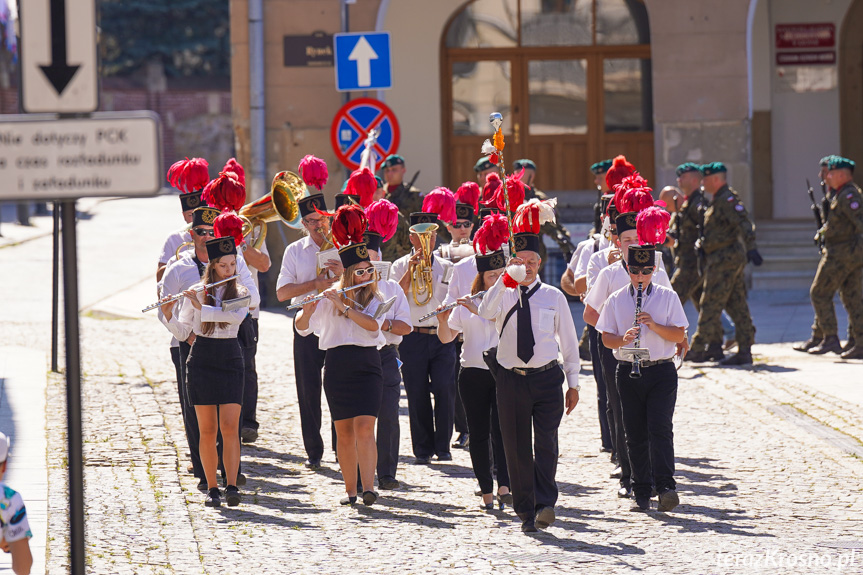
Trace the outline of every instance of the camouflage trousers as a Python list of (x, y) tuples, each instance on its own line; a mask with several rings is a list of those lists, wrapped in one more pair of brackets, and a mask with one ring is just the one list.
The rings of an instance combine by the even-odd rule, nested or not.
[(672, 287), (679, 297), (682, 305), (691, 298), (697, 310), (700, 310), (700, 302), (703, 286), (703, 278), (698, 272), (697, 262), (693, 262), (677, 260), (677, 264), (670, 280)]
[(822, 337), (838, 335), (838, 325), (833, 300), (835, 293), (839, 291), (840, 299), (848, 314), (849, 320), (849, 335), (863, 333), (863, 280), (863, 242), (857, 241), (850, 245), (845, 245), (840, 248), (828, 249), (820, 260), (816, 275), (810, 290), (810, 296), (815, 314), (815, 323), (813, 327), (813, 335), (817, 335), (816, 329), (820, 327)]
[(708, 256), (704, 277), (703, 289), (700, 300), (700, 308), (697, 329), (692, 340), (692, 348), (698, 350), (710, 345), (721, 345), (723, 341), (723, 332), (721, 318), (722, 310), (726, 310), (735, 325), (735, 336), (740, 350), (750, 348), (754, 341), (755, 330), (748, 306), (744, 277), (745, 260), (741, 258), (722, 259), (712, 261)]

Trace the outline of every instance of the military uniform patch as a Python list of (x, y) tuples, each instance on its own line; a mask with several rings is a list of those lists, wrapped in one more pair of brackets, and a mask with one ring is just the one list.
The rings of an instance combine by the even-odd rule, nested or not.
[(739, 212), (740, 212), (744, 211), (745, 207), (741, 204), (737, 204), (734, 209)]
[(728, 202), (732, 202), (735, 201), (735, 197), (732, 195), (733, 196), (729, 196), (727, 199)]
[(851, 202), (850, 204), (850, 208), (853, 210), (857, 210), (860, 206), (861, 205), (857, 202)]

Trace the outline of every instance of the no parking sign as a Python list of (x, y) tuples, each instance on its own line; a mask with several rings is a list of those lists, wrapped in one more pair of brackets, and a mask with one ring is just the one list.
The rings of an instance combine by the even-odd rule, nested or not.
[(362, 153), (364, 148), (363, 144), (369, 132), (373, 129), (378, 129), (379, 135), (374, 150), (381, 161), (397, 151), (400, 138), (399, 126), (395, 114), (383, 102), (370, 98), (360, 98), (349, 101), (335, 115), (331, 128), (331, 143), (336, 156), (351, 171), (359, 168)]

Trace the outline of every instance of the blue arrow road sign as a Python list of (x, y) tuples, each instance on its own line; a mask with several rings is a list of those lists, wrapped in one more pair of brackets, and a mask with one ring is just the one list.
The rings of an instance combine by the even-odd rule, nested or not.
[(392, 87), (392, 68), (390, 44), (390, 34), (386, 32), (380, 33), (343, 33), (334, 35), (335, 66), (336, 84), (337, 91), (354, 91), (387, 89)]

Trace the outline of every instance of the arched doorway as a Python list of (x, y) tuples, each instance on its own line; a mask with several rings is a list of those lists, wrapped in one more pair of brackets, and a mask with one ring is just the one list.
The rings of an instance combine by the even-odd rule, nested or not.
[(473, 166), (480, 154), (480, 143), (490, 135), (489, 112), (498, 111), (505, 115), (506, 156), (510, 161), (524, 156), (533, 159), (539, 166), (541, 188), (550, 191), (585, 190), (593, 188), (593, 179), (587, 167), (592, 163), (623, 152), (651, 181), (654, 175), (653, 116), (649, 26), (646, 8), (642, 0), (472, 0), (461, 7), (445, 27), (442, 42), (442, 99), (444, 178), (452, 185), (474, 178)]

